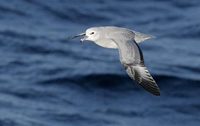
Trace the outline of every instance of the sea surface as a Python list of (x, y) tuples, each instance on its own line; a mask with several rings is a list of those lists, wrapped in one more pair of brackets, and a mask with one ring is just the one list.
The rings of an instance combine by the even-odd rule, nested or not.
[[(200, 0), (0, 0), (0, 126), (199, 126), (200, 124)], [(144, 33), (156, 36), (156, 38), (141, 43), (140, 46), (143, 51), (145, 63), (160, 87), (161, 91), (161, 96), (157, 97), (150, 94), (137, 85), (128, 76), (119, 61), (118, 51), (113, 49), (106, 49), (89, 42), (81, 44), (79, 39), (69, 40), (67, 42), (67, 37), (73, 35), (83, 32), (88, 28), (94, 26), (106, 26), (111, 25), (129, 28)]]

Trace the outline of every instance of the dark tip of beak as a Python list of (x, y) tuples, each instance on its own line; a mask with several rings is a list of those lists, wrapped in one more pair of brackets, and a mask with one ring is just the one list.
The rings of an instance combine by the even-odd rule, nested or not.
[(87, 35), (84, 33), (79, 34), (74, 36), (67, 37), (67, 40), (74, 39), (78, 37), (81, 37)]

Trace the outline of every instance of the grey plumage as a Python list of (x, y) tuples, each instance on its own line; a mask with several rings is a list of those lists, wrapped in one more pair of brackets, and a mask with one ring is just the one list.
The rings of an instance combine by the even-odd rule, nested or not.
[(145, 66), (144, 63), (143, 55), (141, 50), (137, 43), (141, 43), (140, 42), (145, 40), (151, 38), (152, 36), (133, 31), (125, 28), (116, 27), (112, 26), (107, 26), (105, 27), (93, 27), (86, 30), (85, 36), (82, 40), (82, 41), (87, 40), (92, 41), (97, 44), (103, 47), (108, 48), (118, 48), (119, 51), (120, 61), (124, 67), (129, 76), (134, 80), (146, 90), (155, 95), (160, 95), (160, 91), (158, 86), (153, 78)]
[(146, 67), (145, 68), (144, 62), (143, 55), (141, 50), (137, 44), (134, 40), (126, 40), (126, 41), (118, 39), (117, 40), (116, 38), (112, 40), (117, 44), (119, 50), (120, 60), (126, 71), (131, 78), (137, 82), (137, 84), (141, 85), (144, 89), (155, 95), (160, 95), (160, 91), (158, 86), (153, 78), (150, 74)]
[(144, 64), (138, 64), (140, 65), (136, 64), (138, 65), (128, 65), (130, 66), (124, 65), (126, 70), (126, 71), (130, 77), (134, 80), (146, 90), (153, 94), (158, 96), (160, 95), (160, 91), (158, 86), (153, 78), (150, 74), (146, 67), (145, 68)]

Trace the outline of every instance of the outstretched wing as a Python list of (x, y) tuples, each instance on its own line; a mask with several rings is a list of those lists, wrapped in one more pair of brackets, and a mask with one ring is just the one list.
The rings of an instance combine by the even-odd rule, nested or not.
[(120, 58), (121, 63), (123, 64), (126, 70), (126, 71), (130, 77), (134, 80), (146, 90), (155, 95), (160, 95), (160, 91), (158, 86), (153, 78), (150, 74), (146, 67), (144, 65), (143, 55), (141, 50), (137, 44), (134, 40), (128, 40), (121, 38), (113, 40), (118, 46)]
[(157, 96), (161, 95), (160, 94), (160, 90), (158, 86), (153, 78), (150, 74), (146, 67), (143, 65), (129, 65), (125, 67), (126, 69), (126, 71), (130, 77), (134, 80), (146, 90), (151, 93)]

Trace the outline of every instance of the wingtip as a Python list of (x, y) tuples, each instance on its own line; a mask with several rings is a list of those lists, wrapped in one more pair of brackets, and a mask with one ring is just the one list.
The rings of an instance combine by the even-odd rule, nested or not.
[(140, 84), (146, 91), (155, 96), (160, 96), (161, 95), (159, 87), (158, 87), (156, 83), (156, 87), (152, 88), (147, 87), (143, 85), (140, 83)]
[(141, 86), (147, 91), (152, 94), (156, 96), (160, 96), (160, 90), (158, 86), (153, 78), (150, 74), (146, 67), (144, 66), (133, 66), (126, 70), (130, 77), (131, 77)]
[(149, 89), (148, 92), (149, 92), (155, 96), (160, 96), (161, 95), (160, 90), (160, 89), (156, 83), (155, 84), (155, 89), (150, 91)]
[(154, 96), (160, 96), (160, 94), (161, 96), (160, 91), (152, 93)]
[(143, 42), (143, 41), (151, 39), (155, 39), (156, 37), (156, 36), (142, 33), (134, 31), (133, 31), (135, 34), (135, 39), (137, 43)]
[(148, 35), (151, 37), (148, 39), (155, 39), (157, 37), (153, 35)]

